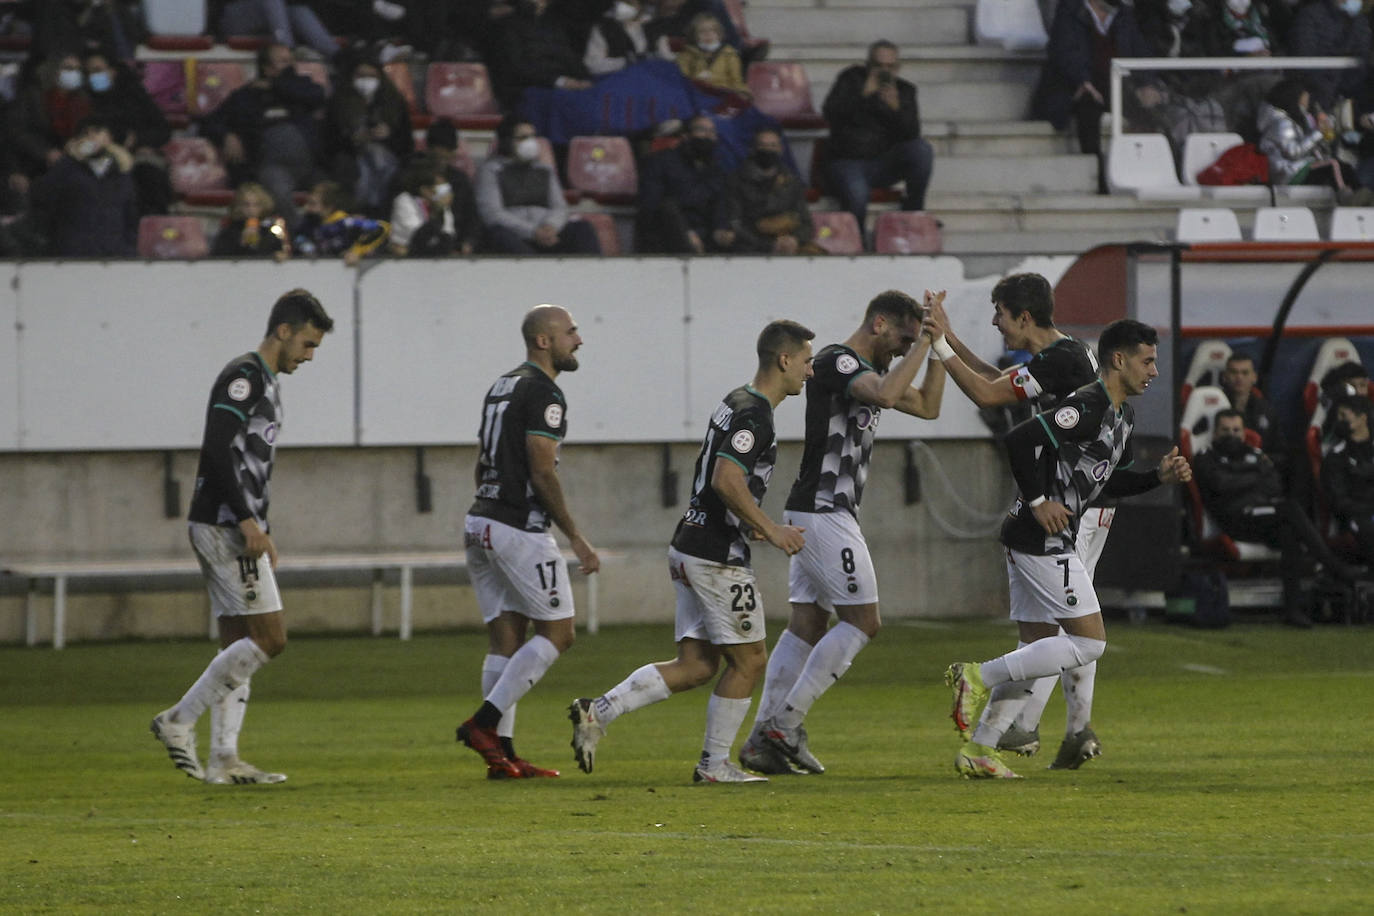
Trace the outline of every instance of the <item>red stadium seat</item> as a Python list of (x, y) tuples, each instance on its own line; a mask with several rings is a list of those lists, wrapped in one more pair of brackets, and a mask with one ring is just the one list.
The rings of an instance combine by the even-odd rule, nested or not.
[(943, 243), (939, 225), (933, 216), (921, 211), (890, 211), (877, 214), (875, 222), (875, 250), (881, 254), (937, 254), (941, 252)]
[(614, 217), (610, 214), (602, 212), (575, 213), (570, 219), (583, 221), (591, 225), (595, 231), (603, 255), (613, 256), (623, 254), (615, 224)]
[(383, 65), (382, 70), (407, 103), (413, 126), (419, 128), (427, 128), (433, 119), (421, 109), (409, 64), (405, 61), (395, 60)]
[(212, 49), (214, 45), (213, 37), (206, 35), (150, 35), (144, 43), (149, 49), (161, 51), (207, 51)]
[(787, 128), (818, 129), (826, 126), (825, 120), (814, 108), (808, 75), (800, 62), (760, 61), (749, 66), (747, 81), (755, 106), (766, 114), (776, 118)]
[(142, 217), (139, 223), (138, 253), (141, 257), (156, 259), (196, 259), (205, 257), (209, 250), (208, 243), (200, 219), (192, 216), (149, 215)]
[(248, 78), (243, 65), (235, 61), (196, 61), (191, 63), (188, 98), (188, 106), (192, 116), (199, 117), (208, 114), (220, 105), (233, 91), (246, 83)]
[(427, 112), (435, 117), (443, 117), (454, 121), (460, 129), (494, 129), (501, 121), (501, 113), (491, 89), (491, 84), (487, 68), (482, 63), (451, 62), (436, 62), (428, 64), (425, 83), (425, 104)]
[(189, 122), (189, 114), (187, 94), (187, 62), (180, 59), (168, 60), (152, 60), (142, 63), (142, 82), (145, 89), (171, 125), (175, 127), (185, 127)]
[(815, 230), (815, 242), (829, 253), (836, 255), (846, 255), (861, 254), (864, 250), (862, 235), (854, 215), (846, 211), (812, 211), (811, 215)]
[(205, 138), (193, 137), (172, 138), (163, 150), (168, 159), (169, 175), (173, 190), (189, 203), (219, 206), (227, 205), (232, 198), (232, 191), (228, 188), (226, 171), (213, 144)]
[(606, 204), (629, 204), (634, 202), (638, 185), (636, 165), (631, 147), (626, 138), (617, 136), (593, 136), (589, 137), (574, 137), (570, 143), (567, 168), (571, 188)]
[(250, 51), (255, 52), (268, 46), (272, 40), (269, 35), (234, 35), (225, 37), (225, 43), (229, 48), (240, 51)]

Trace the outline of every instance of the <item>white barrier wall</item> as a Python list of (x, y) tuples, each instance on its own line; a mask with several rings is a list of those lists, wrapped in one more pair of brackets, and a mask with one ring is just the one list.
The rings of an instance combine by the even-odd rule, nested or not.
[[(1001, 351), (987, 296), (998, 277), (965, 280), (957, 258), (868, 257), (793, 259), (493, 259), (376, 263), (355, 271), (338, 262), (48, 263), (8, 265), (0, 301), (0, 385), (0, 450), (154, 450), (198, 447), (208, 390), (220, 366), (259, 343), (272, 301), (289, 288), (305, 286), (319, 297), (337, 323), (314, 360), (285, 383), (286, 446), (469, 444), (476, 440), (476, 403), (492, 379), (524, 358), (518, 323), (528, 307), (548, 300), (570, 307), (585, 339), (579, 371), (559, 378), (570, 399), (571, 438), (578, 442), (697, 441), (709, 410), (727, 390), (751, 378), (757, 333), (771, 318), (791, 317), (815, 329), (818, 345), (843, 339), (857, 326), (867, 301), (882, 289), (949, 289), (947, 303), (958, 334), (990, 359)], [(971, 404), (951, 388), (940, 419), (930, 424), (889, 412), (883, 435), (958, 439), (987, 435)], [(783, 438), (801, 438), (802, 411), (789, 406), (778, 413)], [(1057, 280), (1073, 258), (1038, 258), (1024, 265)]]

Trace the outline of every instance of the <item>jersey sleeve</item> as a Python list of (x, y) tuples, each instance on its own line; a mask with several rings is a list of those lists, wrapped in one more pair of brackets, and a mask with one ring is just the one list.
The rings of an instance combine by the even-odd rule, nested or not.
[(264, 396), (266, 385), (261, 372), (248, 365), (242, 365), (232, 372), (225, 372), (216, 382), (210, 398), (211, 412), (222, 411), (237, 417), (240, 425), (245, 425), (255, 405)]
[(813, 375), (808, 384), (818, 386), (823, 392), (846, 394), (854, 380), (872, 370), (851, 353), (837, 349), (823, 354), (819, 359), (813, 360)]
[(565, 437), (567, 428), (566, 417), (566, 406), (563, 398), (557, 389), (543, 386), (531, 386), (526, 405), (526, 434), (544, 436), (560, 441)]
[(233, 443), (247, 424), (249, 416), (255, 404), (265, 394), (265, 382), (261, 372), (244, 365), (234, 372), (226, 372), (216, 382), (211, 395), (204, 440), (205, 470), (209, 485), (220, 494), (239, 522), (253, 516), (244, 494), (242, 482), (238, 479), (233, 452)]
[(1092, 440), (1098, 436), (1107, 403), (1097, 398), (1086, 398), (1080, 390), (1066, 398), (1051, 412), (1040, 414), (1028, 421), (1038, 423), (1042, 426), (1052, 447), (1056, 449), (1065, 442), (1082, 442)]
[(732, 461), (741, 467), (747, 475), (752, 472), (756, 463), (773, 442), (774, 432), (771, 418), (756, 410), (744, 410), (734, 412), (725, 438), (716, 452), (716, 456)]
[(1056, 396), (1069, 392), (1091, 381), (1085, 366), (1081, 365), (1078, 357), (1066, 346), (1051, 346), (1042, 351), (1028, 363), (1016, 368), (1009, 377), (1018, 400), (1033, 400), (1046, 393)]

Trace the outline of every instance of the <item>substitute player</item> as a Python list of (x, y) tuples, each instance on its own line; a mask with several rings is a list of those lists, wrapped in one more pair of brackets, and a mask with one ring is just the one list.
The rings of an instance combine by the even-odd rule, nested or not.
[[(537, 767), (516, 755), (512, 740), (516, 705), (574, 640), (574, 608), (566, 563), (549, 529), (552, 522), (567, 536), (584, 574), (596, 573), (600, 566), (599, 554), (578, 530), (566, 502), (557, 469), (559, 447), (567, 432), (566, 400), (555, 379), (580, 367), (576, 354), (583, 341), (568, 310), (556, 305), (538, 305), (524, 316), (521, 328), (527, 351), (526, 361), (494, 382), (483, 401), (476, 472), (476, 498), (466, 517), (464, 538), (469, 572), (488, 631), (489, 646), (480, 677), (485, 701), (457, 730), (457, 739), (479, 753), (487, 764), (489, 778), (557, 777), (559, 771)], [(526, 638), (531, 623), (535, 634)]]
[(583, 771), (592, 773), (596, 748), (609, 723), (620, 716), (708, 682), (725, 660), (725, 667), (709, 700), (703, 752), (693, 774), (694, 782), (741, 783), (768, 781), (739, 769), (729, 760), (730, 748), (750, 706), (752, 692), (766, 661), (764, 606), (750, 564), (749, 539), (764, 540), (793, 557), (806, 544), (801, 527), (775, 524), (760, 506), (776, 461), (773, 410), (788, 396), (800, 393), (811, 372), (811, 331), (792, 321), (778, 320), (766, 326), (757, 340), (758, 367), (752, 383), (732, 390), (712, 414), (694, 472), (690, 504), (677, 526), (668, 552), (669, 572), (677, 595), (675, 637), (678, 652), (675, 660), (642, 666), (600, 697), (576, 699), (569, 707), (576, 760)]
[[(1002, 371), (978, 357), (952, 331), (942, 303), (935, 303), (929, 324), (936, 341), (934, 348), (957, 386), (980, 408), (1029, 404), (1036, 414), (1050, 410), (1058, 401), (1097, 378), (1098, 362), (1090, 347), (1055, 327), (1053, 291), (1046, 277), (1031, 272), (1006, 276), (993, 287), (991, 298), (994, 309), (992, 323), (1001, 334), (1007, 351), (1029, 351), (1031, 360)], [(1053, 768), (1075, 768), (1101, 752), (1101, 745), (1090, 725), (1096, 668), (1095, 662), (1081, 668), (1072, 680), (1065, 680), (1066, 734)], [(1039, 749), (1038, 723), (1058, 679), (1046, 678), (1035, 682), (1015, 720), (1003, 735), (999, 748), (1031, 756)], [(1114, 506), (1091, 506), (1079, 520), (1077, 551), (1091, 579), (1104, 546), (1115, 510)], [(1018, 621), (1020, 647), (1048, 634), (1031, 621)]]
[[(269, 485), (277, 440), (283, 421), (279, 374), (289, 374), (311, 359), (333, 322), (313, 294), (298, 288), (281, 295), (271, 310), (265, 337), (256, 350), (234, 359), (220, 372), (210, 395), (196, 481), (189, 514), (189, 536), (206, 581), (211, 607), (219, 622), (221, 650), (177, 704), (153, 717), (151, 731), (164, 745), (174, 765), (189, 776), (215, 784), (281, 783), (286, 775), (266, 772), (238, 758), (238, 738), (244, 720), (253, 672), (283, 651), (286, 641), (282, 605), (274, 573), (278, 555), (268, 525)], [(194, 725), (208, 707), (211, 711), (212, 732), (210, 764), (203, 770), (197, 754)]]
[[(1093, 585), (1074, 546), (1082, 510), (1101, 494), (1119, 498), (1145, 492), (1162, 483), (1187, 482), (1192, 472), (1175, 447), (1152, 472), (1130, 471), (1134, 411), (1126, 399), (1142, 394), (1157, 374), (1157, 331), (1137, 321), (1123, 318), (1104, 329), (1099, 344), (1102, 377), (1060, 402), (1052, 411), (1020, 423), (1006, 436), (1007, 455), (1020, 493), (1000, 537), (1006, 551), (1012, 615), (1015, 620), (1037, 622), (1052, 634), (984, 664), (954, 663), (945, 674), (954, 694), (953, 719), (965, 742), (956, 758), (956, 769), (963, 776), (1017, 778), (995, 750), (1010, 717), (995, 707), (1016, 705), (1034, 678), (1073, 673), (1101, 656), (1106, 646), (1105, 628)], [(993, 708), (978, 721), (985, 704)]]
[[(938, 362), (932, 362), (919, 389), (911, 387), (930, 342), (921, 336), (922, 307), (906, 293), (890, 289), (872, 298), (861, 324), (843, 343), (826, 346), (815, 357), (813, 378), (808, 382), (804, 451), (799, 472), (786, 504), (785, 521), (807, 531), (808, 546), (789, 563), (790, 621), (772, 650), (754, 729), (740, 753), (741, 764), (761, 772), (787, 773), (795, 766), (817, 774), (825, 769), (810, 751), (803, 719), (817, 699), (840, 678), (880, 627), (876, 575), (857, 517), (881, 410), (891, 408), (926, 419), (938, 417), (946, 374)], [(827, 630), (833, 612), (839, 621)], [(892, 360), (904, 357), (890, 373)], [(943, 297), (926, 292), (928, 301)]]

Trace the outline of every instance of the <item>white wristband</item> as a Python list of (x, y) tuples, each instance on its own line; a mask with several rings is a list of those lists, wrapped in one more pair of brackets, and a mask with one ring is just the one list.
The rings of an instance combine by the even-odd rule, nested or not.
[(931, 346), (932, 352), (936, 354), (941, 361), (948, 360), (956, 355), (954, 349), (947, 341), (944, 335), (942, 335), (933, 341)]
[(1042, 495), (1028, 501), (1027, 504), (1032, 509), (1046, 502), (1046, 498)]

